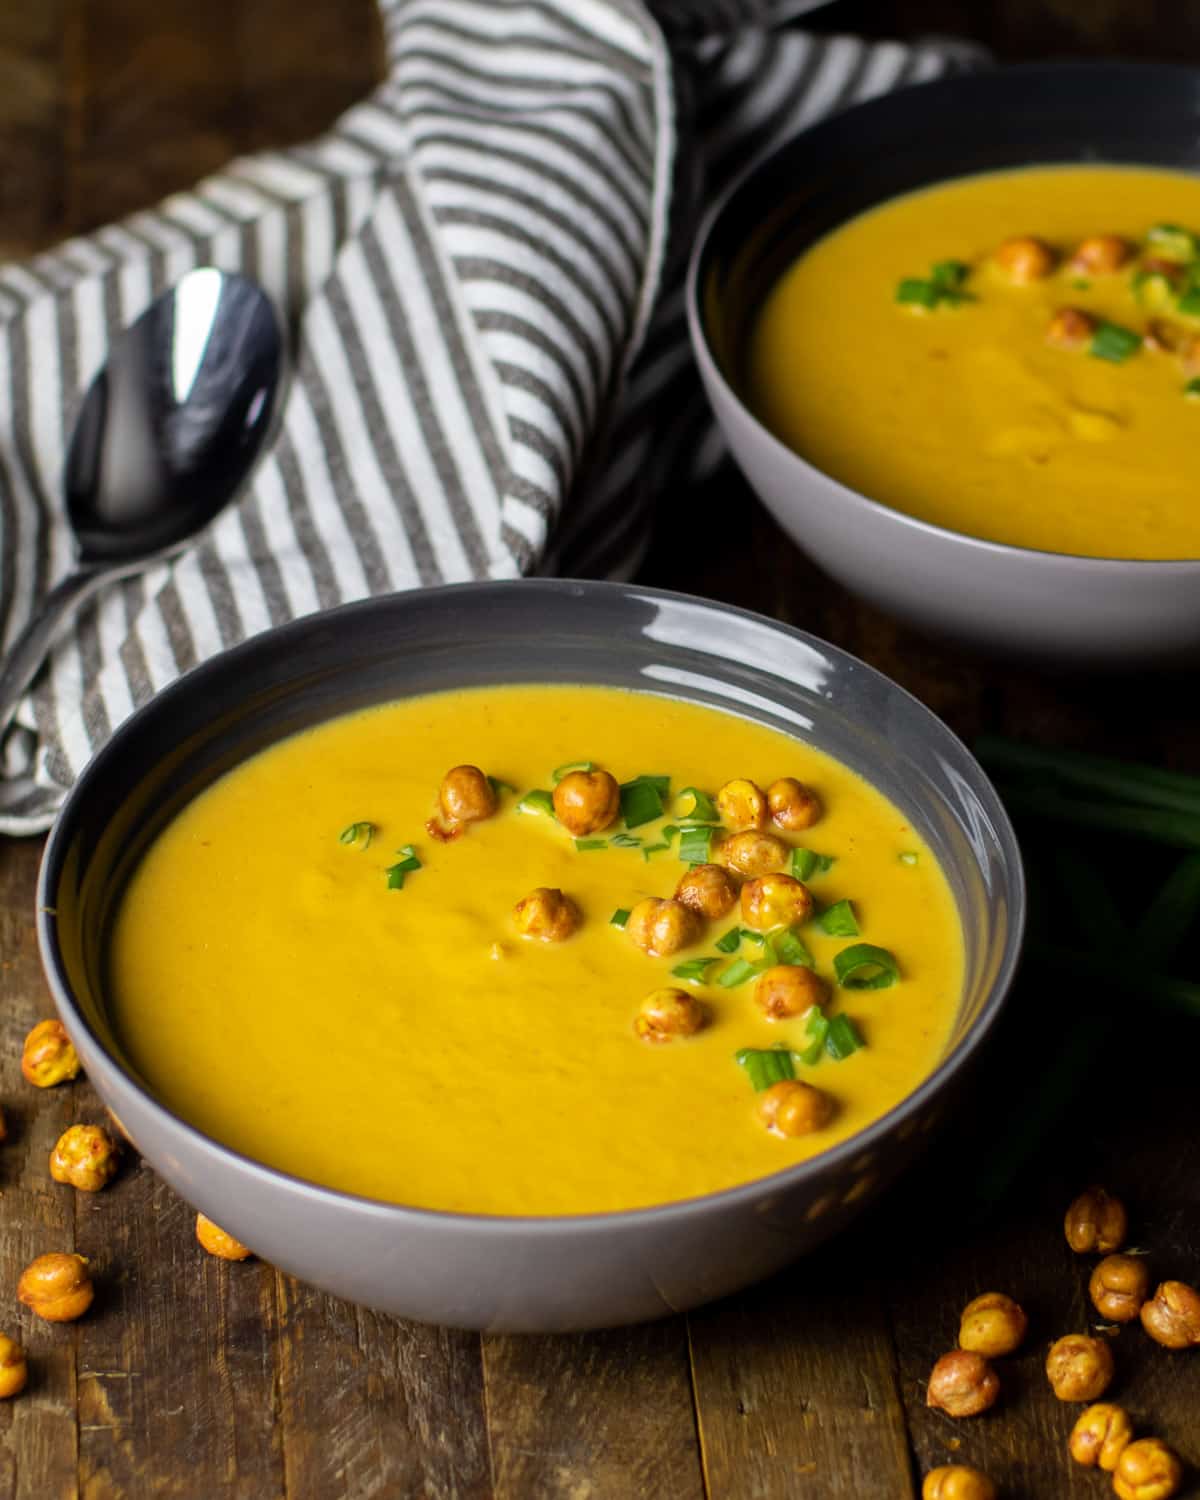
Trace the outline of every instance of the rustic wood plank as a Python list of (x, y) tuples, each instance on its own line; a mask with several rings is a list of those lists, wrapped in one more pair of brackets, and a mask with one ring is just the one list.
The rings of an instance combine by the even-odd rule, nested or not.
[(67, 0), (48, 0), (34, 5), (11, 5), (0, 8), (0, 157), (5, 165), (0, 177), (0, 257), (21, 254), (54, 238), (62, 221), (64, 186), (64, 157), (60, 127), (61, 91), (60, 40)]
[(483, 1339), (489, 1435), (497, 1500), (581, 1500), (585, 1497), (670, 1496), (672, 1500), (699, 1500), (704, 1491), (697, 1446), (684, 1322), (678, 1318), (631, 1328), (574, 1336), (542, 1337), (491, 1336)]
[(77, 37), (71, 51), (73, 71), (67, 85), (74, 115), (68, 126), (71, 156), (67, 165), (65, 223), (75, 233), (139, 209), (217, 169), (237, 154), (319, 135), (340, 112), (366, 94), (380, 76), (380, 26), (374, 0), (312, 0), (300, 7), (267, 0), (246, 4), (217, 0), (201, 6), (181, 0), (107, 0), (100, 6), (72, 0)]
[(478, 1336), (399, 1321), (333, 1298), (281, 1274), (276, 1281), (280, 1338), (278, 1359), (286, 1500), (368, 1500), (417, 1495), (433, 1500), (484, 1500), (490, 1493)]
[[(78, 1326), (79, 1373), (78, 1402), (80, 1476), (82, 1500), (113, 1500), (143, 1494), (184, 1499), (199, 1494), (229, 1496), (231, 1500), (263, 1500), (283, 1493), (282, 1458), (276, 1416), (274, 1271), (257, 1260), (231, 1266), (206, 1255), (194, 1238), (194, 1212), (149, 1170), (139, 1165), (130, 1149), (118, 1180), (100, 1195), (74, 1194), (79, 1249), (93, 1260), (100, 1278), (97, 1305)], [(101, 1119), (102, 1109), (84, 1110), (84, 1119)]]
[(26, 1347), (30, 1372), (28, 1389), (15, 1401), (0, 1403), (0, 1495), (5, 1500), (55, 1500), (76, 1495), (76, 1327), (46, 1323), (16, 1303), (16, 1283), (23, 1268), (40, 1253), (75, 1249), (74, 1208), (70, 1198), (48, 1176), (48, 1158), (58, 1136), (72, 1121), (85, 1088), (80, 1082), (42, 1091), (25, 1083), (19, 1070), (23, 1039), (33, 1024), (54, 1014), (38, 960), (34, 935), (34, 897), (39, 841), (0, 842), (0, 1012), (5, 1020), (0, 1038), (1, 1098), (8, 1126), (8, 1140), (0, 1148), (1, 1203), (5, 1227), (0, 1243), (0, 1328)]
[(873, 1247), (859, 1236), (822, 1251), (751, 1291), (689, 1314), (695, 1394), (708, 1494), (715, 1500), (764, 1500), (796, 1494), (814, 1500), (868, 1493), (865, 1476), (878, 1476), (880, 1491), (897, 1500), (913, 1496), (905, 1422), (899, 1398), (896, 1365), (881, 1294), (871, 1263)]
[[(1098, 1078), (1062, 1116), (1053, 1134), (994, 1211), (974, 1224), (964, 1223), (972, 1140), (935, 1156), (930, 1172), (912, 1181), (879, 1219), (878, 1234), (892, 1248), (889, 1299), (902, 1376), (901, 1389), (922, 1469), (957, 1459), (973, 1462), (993, 1475), (1006, 1495), (1055, 1498), (1096, 1494), (1096, 1476), (1069, 1462), (1064, 1444), (1080, 1407), (1058, 1402), (1047, 1384), (1042, 1366), (1049, 1343), (1066, 1332), (1091, 1332), (1099, 1322), (1085, 1289), (1095, 1258), (1074, 1256), (1062, 1237), (1062, 1216), (1073, 1195), (1090, 1182), (1102, 1181), (1126, 1200), (1130, 1210), (1131, 1243), (1149, 1251), (1154, 1277), (1200, 1281), (1200, 1189), (1186, 1143), (1195, 1127), (1194, 1023), (1156, 1024), (1152, 1062)], [(955, 1344), (959, 1311), (972, 1297), (989, 1290), (1005, 1291), (1023, 1303), (1030, 1317), (1029, 1338), (1019, 1355), (996, 1363), (1003, 1390), (998, 1406), (980, 1418), (957, 1422), (924, 1406), (924, 1382), (935, 1358)], [(1128, 1407), (1140, 1432), (1161, 1434), (1189, 1460), (1191, 1482), (1180, 1494), (1200, 1495), (1200, 1362), (1159, 1348), (1135, 1325), (1121, 1329), (1113, 1344), (1117, 1370), (1111, 1397)], [(993, 1108), (1005, 1082), (993, 1076), (975, 1099), (978, 1111), (1002, 1130), (1004, 1117)]]

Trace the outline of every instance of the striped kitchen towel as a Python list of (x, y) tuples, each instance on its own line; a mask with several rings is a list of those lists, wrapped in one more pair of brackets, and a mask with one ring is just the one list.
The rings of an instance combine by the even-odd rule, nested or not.
[(537, 572), (630, 574), (644, 548), (654, 494), (717, 453), (689, 356), (682, 302), (682, 268), (697, 209), (756, 154), (789, 131), (847, 103), (961, 64), (955, 49), (806, 36), (770, 25), (805, 5), (751, 0), (539, 0), (382, 0), (389, 68), (383, 85), (316, 143), (239, 160), (195, 189), (28, 262), (0, 267), (0, 637), (9, 644), (73, 556), (59, 493), (64, 449), (82, 390), (103, 361), (109, 340), (185, 269), (205, 262), (258, 277), (294, 333), (296, 363), (277, 440), (241, 498), (183, 555), (102, 591), (66, 630), (0, 744), (0, 832), (44, 830), (82, 766), (130, 712), (194, 663), (263, 629), (308, 612), (389, 590)]

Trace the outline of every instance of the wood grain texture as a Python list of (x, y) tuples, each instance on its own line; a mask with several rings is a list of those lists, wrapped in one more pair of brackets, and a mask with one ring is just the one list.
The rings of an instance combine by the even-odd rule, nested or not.
[(488, 1337), (483, 1340), (490, 1440), (497, 1500), (522, 1500), (534, 1496), (566, 1500), (597, 1500), (626, 1496), (669, 1496), (673, 1500), (697, 1500), (704, 1495), (689, 1374), (685, 1327), (681, 1318), (629, 1329), (567, 1337)]

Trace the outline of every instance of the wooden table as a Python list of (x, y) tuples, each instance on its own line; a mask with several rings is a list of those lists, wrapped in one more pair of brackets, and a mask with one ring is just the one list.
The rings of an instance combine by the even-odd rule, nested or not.
[[(912, 1497), (926, 1468), (955, 1459), (977, 1462), (1001, 1482), (1006, 1500), (1110, 1495), (1106, 1480), (1068, 1465), (1063, 1444), (1076, 1410), (1055, 1402), (1040, 1371), (1048, 1340), (1089, 1326), (1085, 1265), (1064, 1246), (1060, 1225), (1065, 1203), (1082, 1184), (1102, 1179), (1129, 1200), (1135, 1237), (1161, 1274), (1200, 1280), (1200, 1184), (1194, 1027), (1165, 1023), (1127, 996), (1128, 1021), (1011, 1190), (981, 1214), (976, 1198), (989, 1141), (1018, 1127), (1037, 1076), (1045, 1033), (1063, 1013), (1088, 1027), (1093, 998), (1075, 981), (1027, 981), (1007, 1037), (954, 1135), (852, 1232), (760, 1288), (668, 1323), (577, 1337), (486, 1337), (407, 1324), (333, 1300), (255, 1261), (232, 1267), (206, 1257), (192, 1238), (192, 1211), (134, 1159), (111, 1188), (92, 1198), (50, 1182), (45, 1161), (60, 1130), (102, 1115), (87, 1083), (39, 1094), (19, 1079), (23, 1033), (50, 1010), (32, 935), (36, 842), (0, 844), (0, 1092), (10, 1129), (0, 1155), (0, 1326), (27, 1344), (33, 1373), (26, 1394), (0, 1406), (0, 1497), (243, 1497), (248, 1500), (437, 1496), (761, 1500)], [(378, 34), (369, 0), (214, 0), (46, 0), (0, 12), (0, 245), (13, 254), (124, 212), (215, 167), (234, 151), (311, 134), (369, 86), (378, 64)], [(1102, 747), (1200, 771), (1200, 720), (1190, 685), (1059, 682), (967, 659), (909, 633), (820, 580), (739, 486), (730, 483), (714, 498), (746, 541), (732, 554), (687, 540), (696, 528), (670, 523), (683, 497), (665, 496), (662, 540), (644, 567), (645, 580), (736, 601), (815, 630), (884, 668), (968, 737), (992, 727), (1046, 742)], [(1200, 11), (1132, 0), (930, 0), (902, 5), (863, 2), (834, 9), (831, 24), (913, 33), (928, 28), (977, 34), (1007, 54), (1123, 50), (1200, 58)], [(953, 1345), (960, 1306), (988, 1288), (1017, 1295), (1032, 1317), (1026, 1352), (1005, 1363), (1003, 1402), (988, 1416), (960, 1425), (925, 1409), (923, 1382), (935, 1357)], [(1117, 1338), (1117, 1397), (1200, 1465), (1200, 1355), (1169, 1355), (1132, 1329)], [(92, 1259), (100, 1290), (94, 1310), (78, 1324), (56, 1327), (32, 1320), (11, 1295), (20, 1270), (37, 1252), (74, 1247)], [(1132, 900), (1145, 895), (1134, 866), (1119, 874)]]

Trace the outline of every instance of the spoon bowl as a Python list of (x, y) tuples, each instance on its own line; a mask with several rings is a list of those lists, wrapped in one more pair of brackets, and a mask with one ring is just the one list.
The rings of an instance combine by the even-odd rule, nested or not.
[(6, 725), (67, 617), (105, 582), (140, 571), (179, 549), (204, 529), (240, 490), (263, 449), (272, 424), (284, 363), (284, 340), (270, 299), (254, 281), (209, 266), (189, 271), (119, 336), (84, 397), (68, 450), (64, 475), (65, 510), (76, 539), (77, 566), (49, 592), (11, 649), (0, 672), (0, 728)]

